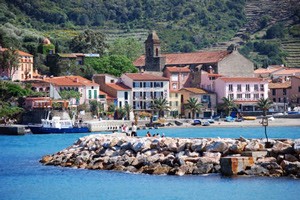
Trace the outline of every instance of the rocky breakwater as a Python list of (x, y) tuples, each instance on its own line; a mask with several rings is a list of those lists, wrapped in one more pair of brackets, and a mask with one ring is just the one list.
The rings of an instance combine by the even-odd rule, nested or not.
[(294, 140), (272, 140), (273, 147), (266, 150), (263, 141), (258, 139), (253, 139), (249, 140), (244, 138), (234, 139), (217, 139), (207, 138), (201, 139), (163, 138), (145, 137), (139, 138), (126, 136), (119, 133), (109, 135), (95, 134), (78, 139), (73, 145), (52, 155), (46, 155), (40, 161), (46, 165), (54, 165), (66, 167), (80, 168), (98, 170), (114, 170), (125, 171), (134, 173), (163, 174), (173, 175), (219, 173), (221, 172), (221, 168), (220, 159), (229, 156), (238, 157), (244, 153), (266, 151), (266, 154), (256, 154), (262, 157), (254, 157), (250, 165), (237, 172), (237, 174), (268, 176), (285, 176), (289, 175), (300, 178), (300, 164), (299, 160), (300, 148), (300, 140), (296, 145)]

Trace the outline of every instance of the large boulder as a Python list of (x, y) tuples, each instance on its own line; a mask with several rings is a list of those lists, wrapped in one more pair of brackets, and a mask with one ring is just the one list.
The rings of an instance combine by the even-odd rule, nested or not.
[(211, 145), (206, 146), (206, 151), (211, 152), (219, 152), (223, 153), (228, 150), (228, 144), (227, 146), (226, 142), (222, 141), (217, 141), (210, 144)]

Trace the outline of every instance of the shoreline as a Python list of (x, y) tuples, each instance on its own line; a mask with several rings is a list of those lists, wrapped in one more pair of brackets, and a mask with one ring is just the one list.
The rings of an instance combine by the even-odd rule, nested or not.
[[(216, 121), (212, 124), (209, 125), (211, 126), (204, 126), (198, 125), (194, 126), (188, 123), (184, 123), (183, 125), (179, 126), (173, 125), (175, 126), (169, 126), (159, 127), (159, 129), (170, 128), (201, 128), (199, 127), (208, 128), (214, 128), (218, 127), (222, 128), (226, 127), (230, 128), (241, 127), (263, 127), (260, 122), (261, 122), (261, 119), (257, 119), (255, 120), (245, 120), (241, 122), (230, 122), (220, 121)], [(277, 118), (272, 121), (269, 121), (268, 123), (268, 127), (290, 126), (300, 126), (300, 119), (291, 119)]]

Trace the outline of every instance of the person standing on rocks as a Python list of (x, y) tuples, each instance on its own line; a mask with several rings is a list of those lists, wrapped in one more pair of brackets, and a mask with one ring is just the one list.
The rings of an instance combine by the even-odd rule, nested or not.
[(133, 121), (132, 126), (132, 131), (131, 136), (137, 136), (137, 127)]

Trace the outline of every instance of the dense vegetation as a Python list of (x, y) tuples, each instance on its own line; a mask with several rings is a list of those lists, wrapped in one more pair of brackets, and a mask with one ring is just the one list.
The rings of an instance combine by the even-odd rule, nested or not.
[[(0, 10), (0, 23), (5, 25), (2, 27), (5, 37), (11, 37), (10, 41), (6, 41), (6, 43), (22, 46), (33, 54), (34, 42), (38, 42), (39, 37), (44, 36), (55, 36), (52, 40), (64, 51), (70, 51), (67, 40), (69, 40), (78, 34), (78, 31), (86, 28), (99, 29), (122, 29), (129, 32), (134, 29), (141, 28), (148, 30), (154, 29), (158, 31), (163, 41), (164, 50), (171, 51), (189, 51), (201, 48), (218, 41), (223, 41), (231, 38), (234, 34), (244, 22), (245, 18), (243, 11), (245, 0), (179, 0), (115, 0), (108, 1), (96, 0), (79, 0), (75, 1), (55, 0), (42, 0), (38, 1), (34, 0), (7, 0), (0, 4), (3, 9)], [(52, 30), (65, 30), (61, 35), (53, 34)]]

